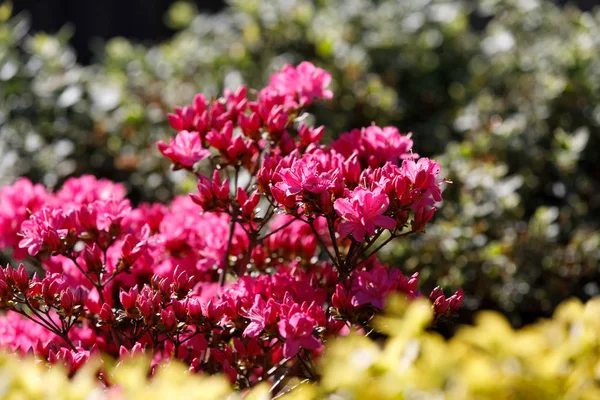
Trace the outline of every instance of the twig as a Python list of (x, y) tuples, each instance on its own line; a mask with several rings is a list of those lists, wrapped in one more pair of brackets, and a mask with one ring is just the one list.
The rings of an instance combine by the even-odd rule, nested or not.
[(105, 302), (103, 294), (103, 284), (99, 281), (94, 281), (91, 277), (88, 272), (84, 270), (82, 266), (76, 261), (76, 258), (71, 255), (68, 257), (75, 265), (96, 288), (99, 294), (99, 297), (102, 303), (106, 303)]
[[(338, 260), (338, 263), (341, 267), (342, 260), (335, 236), (335, 233), (333, 220), (328, 217), (325, 219), (327, 220), (328, 228), (330, 236), (335, 253)], [(347, 266), (345, 262), (344, 269), (345, 269), (344, 273), (348, 272), (347, 271)]]
[(316, 378), (316, 374), (313, 370), (313, 367), (306, 361), (301, 353), (297, 353), (297, 357), (306, 371), (309, 375), (310, 380), (315, 380)]
[(394, 239), (404, 237), (414, 233), (413, 231), (409, 231), (402, 234), (396, 235), (393, 234), (374, 250), (367, 256), (365, 256), (357, 266), (361, 264), (372, 256), (380, 250), (391, 241)]
[(290, 393), (302, 385), (310, 381), (310, 379), (304, 379), (297, 384), (292, 387), (288, 390), (279, 394), (272, 398), (272, 400), (275, 400), (280, 398)]
[(223, 287), (225, 283), (226, 276), (229, 263), (229, 258), (231, 250), (234, 232), (236, 223), (237, 215), (237, 209), (234, 207), (233, 213), (232, 213), (230, 225), (229, 229), (229, 233), (227, 245), (224, 257), (224, 264), (223, 268), (219, 277), (219, 286)]
[(258, 238), (257, 241), (262, 241), (267, 238), (276, 233), (284, 229), (290, 225), (294, 222), (298, 220), (298, 218), (293, 218), (295, 219), (292, 219), (281, 226), (275, 229), (262, 237)]
[(333, 256), (329, 250), (321, 237), (317, 231), (313, 224), (314, 221), (310, 221), (306, 222), (308, 223), (316, 237), (323, 250), (324, 250), (332, 261), (337, 270), (340, 271), (339, 265), (336, 258)]

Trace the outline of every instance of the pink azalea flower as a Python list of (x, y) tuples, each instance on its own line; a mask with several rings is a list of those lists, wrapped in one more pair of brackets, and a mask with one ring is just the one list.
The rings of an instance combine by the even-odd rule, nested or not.
[(329, 90), (326, 90), (331, 81), (331, 75), (324, 70), (316, 67), (311, 63), (307, 62), (302, 62), (295, 68), (290, 65), (285, 65), (282, 70), (271, 77), (270, 87), (278, 93), (298, 99), (300, 105), (308, 105), (315, 99), (329, 99), (333, 97), (333, 93)]
[(168, 145), (163, 141), (158, 141), (157, 146), (161, 153), (170, 159), (177, 167), (192, 168), (195, 163), (210, 156), (210, 151), (202, 147), (202, 141), (199, 133), (181, 130), (174, 139), (172, 137)]
[(202, 175), (199, 176), (198, 185), (198, 194), (190, 194), (190, 197), (193, 202), (201, 206), (204, 211), (211, 211), (217, 209), (221, 209), (227, 206), (229, 201), (230, 188), (229, 187), (229, 182), (226, 178), (222, 183), (218, 170), (213, 171), (213, 179), (212, 181), (208, 178)]
[(417, 157), (418, 155), (410, 153), (414, 142), (410, 139), (410, 135), (407, 136), (401, 135), (397, 128), (393, 127), (379, 127), (374, 125), (363, 129), (363, 144), (368, 155), (368, 165), (372, 167), (377, 167), (384, 163), (389, 161), (395, 163), (400, 159), (407, 158)]
[(406, 160), (402, 163), (401, 172), (410, 182), (415, 188), (420, 189), (423, 194), (422, 198), (422, 202), (427, 205), (432, 205), (442, 200), (440, 185), (443, 181), (437, 178), (440, 172), (440, 165), (433, 160), (426, 158), (422, 158), (417, 161), (411, 160)]
[(74, 227), (75, 223), (75, 219), (73, 213), (64, 213), (62, 210), (45, 207), (34, 214), (27, 220), (22, 223), (21, 228), (21, 234), (24, 238), (19, 242), (19, 246), (28, 250), (29, 255), (33, 256), (37, 255), (40, 251), (45, 250), (60, 252), (62, 249), (62, 240), (69, 234), (69, 229)]
[[(277, 215), (273, 220), (271, 227), (272, 231), (279, 230), (267, 238), (265, 244), (266, 249), (272, 254), (276, 254), (288, 260), (292, 260), (298, 256), (309, 259), (315, 255), (318, 245), (318, 241), (309, 225), (288, 215)], [(322, 233), (323, 238), (327, 236), (327, 225), (324, 218), (319, 218), (315, 220), (314, 225), (317, 231)]]
[(316, 350), (321, 347), (321, 343), (313, 336), (313, 332), (315, 325), (314, 319), (301, 312), (292, 314), (289, 318), (284, 318), (278, 322), (279, 334), (285, 339), (283, 351), (284, 358), (290, 358), (295, 356), (300, 350), (300, 348), (305, 348), (311, 350)]
[(26, 256), (26, 252), (22, 249), (18, 249), (18, 244), (21, 238), (18, 234), (22, 223), (29, 218), (30, 214), (39, 210), (48, 200), (50, 196), (46, 193), (45, 188), (41, 185), (35, 185), (25, 178), (20, 178), (14, 184), (0, 188), (0, 250), (9, 247), (15, 247), (13, 257), (20, 260)]
[[(299, 159), (293, 161), (289, 167), (280, 168), (277, 173), (273, 175), (273, 180), (277, 179), (276, 183), (271, 187), (271, 191), (277, 202), (286, 207), (293, 209), (301, 205), (307, 209), (312, 210), (313, 208), (322, 212), (329, 212), (332, 207), (332, 197), (337, 197), (343, 194), (344, 185), (343, 174), (341, 170), (341, 160), (334, 160), (331, 155), (325, 155), (321, 151), (309, 154), (305, 154)], [(286, 158), (291, 158), (297, 155), (295, 151)]]
[(245, 139), (243, 135), (234, 136), (234, 127), (232, 121), (227, 121), (224, 125), (221, 130), (213, 129), (206, 134), (206, 139), (209, 144), (219, 151), (222, 157), (231, 165), (241, 165), (249, 166), (257, 152), (258, 151), (252, 141)]
[(257, 139), (261, 136), (259, 131), (262, 125), (262, 121), (259, 116), (256, 112), (252, 112), (250, 115), (240, 114), (238, 118), (238, 124), (244, 134), (249, 137), (253, 139)]
[(66, 348), (61, 348), (56, 350), (52, 349), (49, 351), (48, 360), (51, 364), (63, 364), (66, 368), (69, 376), (73, 376), (90, 358), (97, 356), (99, 352), (97, 346), (93, 346), (89, 351), (81, 348), (74, 350)]
[(343, 134), (330, 146), (347, 158), (356, 152), (364, 168), (368, 167), (375, 168), (380, 167), (387, 162), (398, 164), (398, 160), (418, 158), (418, 155), (411, 152), (413, 145), (413, 141), (409, 135), (402, 135), (396, 127), (379, 127), (374, 125), (360, 129), (355, 129), (349, 132)]
[(89, 204), (97, 200), (122, 199), (126, 196), (126, 188), (121, 184), (112, 182), (106, 179), (98, 179), (94, 176), (90, 175), (85, 175), (75, 178), (69, 178), (57, 192), (55, 201), (52, 203), (63, 208), (75, 205), (82, 205)]
[(110, 199), (112, 200), (99, 201), (94, 204), (94, 207), (97, 214), (97, 229), (102, 230), (109, 231), (112, 226), (120, 227), (122, 221), (131, 211), (131, 206), (129, 200), (122, 200)]
[(241, 315), (247, 318), (251, 321), (245, 329), (242, 335), (252, 338), (259, 336), (267, 326), (275, 324), (279, 311), (279, 306), (270, 298), (266, 303), (263, 299), (261, 295), (257, 294), (255, 297), (252, 307), (246, 312), (242, 311)]
[(310, 127), (303, 124), (300, 124), (298, 131), (299, 136), (302, 144), (306, 146), (311, 144), (320, 142), (324, 135), (325, 127), (321, 126), (317, 128)]
[(15, 352), (24, 355), (31, 349), (37, 354), (51, 342), (57, 342), (61, 340), (54, 334), (40, 325), (30, 320), (25, 318), (13, 311), (9, 311), (0, 318), (0, 348), (11, 352)]
[(397, 277), (400, 271), (392, 270), (389, 275), (387, 270), (384, 266), (378, 265), (370, 271), (360, 271), (353, 281), (351, 290), (352, 294), (350, 299), (352, 306), (356, 307), (368, 304), (380, 309), (384, 309), (385, 300), (389, 293), (396, 289), (398, 282)]
[(361, 242), (364, 241), (366, 235), (373, 235), (378, 227), (390, 230), (396, 228), (396, 223), (393, 218), (382, 215), (387, 210), (389, 203), (388, 196), (379, 189), (371, 191), (361, 187), (357, 187), (347, 198), (338, 199), (334, 204), (334, 209), (342, 219), (338, 226), (338, 231), (342, 237), (346, 237), (350, 235), (356, 240)]

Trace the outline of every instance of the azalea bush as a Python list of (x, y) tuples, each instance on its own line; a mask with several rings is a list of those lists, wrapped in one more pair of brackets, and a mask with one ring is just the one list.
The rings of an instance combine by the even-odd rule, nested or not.
[(540, 321), (526, 328), (514, 330), (503, 316), (492, 312), (483, 312), (477, 315), (475, 325), (461, 328), (453, 338), (448, 340), (426, 329), (434, 317), (429, 305), (420, 301), (408, 305), (400, 299), (392, 299), (388, 304), (386, 313), (375, 321), (376, 329), (389, 335), (385, 341), (376, 342), (356, 333), (329, 343), (317, 366), (320, 378), (317, 383), (296, 379), (290, 382), (282, 395), (273, 395), (266, 384), (259, 385), (248, 392), (234, 392), (230, 384), (221, 376), (203, 377), (196, 374), (185, 374), (185, 368), (179, 361), (159, 365), (154, 376), (148, 380), (147, 372), (150, 361), (143, 357), (125, 360), (118, 365), (104, 366), (106, 373), (116, 384), (105, 389), (96, 378), (97, 361), (81, 369), (70, 379), (62, 366), (48, 368), (40, 363), (4, 354), (0, 355), (0, 370), (4, 381), (3, 392), (6, 398), (38, 399), (44, 396), (59, 399), (111, 398), (132, 399), (192, 398), (213, 399), (295, 399), (304, 400), (330, 398), (349, 399), (375, 398), (382, 399), (415, 398), (474, 399), (509, 399), (518, 398), (553, 399), (596, 399), (600, 394), (598, 379), (600, 324), (600, 300), (596, 298), (584, 304), (577, 300), (569, 300), (559, 306), (551, 319)]
[[(63, 364), (72, 376), (99, 352), (123, 360), (142, 354), (152, 359), (150, 375), (161, 361), (178, 359), (194, 372), (224, 374), (239, 390), (269, 381), (275, 394), (292, 377), (317, 380), (314, 362), (329, 339), (357, 328), (369, 336), (375, 328), (371, 322), (391, 293), (402, 293), (408, 300), (423, 297), (418, 289), (418, 274), (408, 276), (379, 262), (376, 254), (392, 240), (423, 232), (442, 198), (439, 163), (412, 152), (413, 140), (392, 127), (369, 126), (344, 133), (330, 145), (319, 144), (326, 128), (306, 125), (306, 108), (315, 101), (332, 98), (329, 73), (305, 61), (296, 67), (288, 65), (271, 77), (269, 85), (258, 92), (241, 87), (209, 101), (202, 93), (167, 117), (176, 134), (166, 142), (160, 140), (156, 146), (176, 170), (185, 170), (197, 178), (197, 193), (175, 198), (170, 204), (142, 204), (133, 208), (122, 185), (90, 176), (70, 179), (55, 193), (24, 178), (0, 190), (0, 246), (12, 249), (12, 257), (30, 263), (35, 272), (32, 276), (24, 265), (0, 269), (0, 307), (8, 312), (0, 319), (2, 347), (21, 354), (29, 352), (48, 364)], [(437, 320), (454, 315), (462, 303), (463, 291), (447, 296), (438, 286), (427, 297)], [(100, 365), (96, 373), (105, 386), (113, 384)]]

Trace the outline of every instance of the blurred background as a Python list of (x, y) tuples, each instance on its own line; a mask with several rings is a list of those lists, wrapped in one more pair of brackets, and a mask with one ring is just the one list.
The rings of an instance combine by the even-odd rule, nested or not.
[(328, 140), (344, 131), (375, 122), (380, 126), (393, 125), (414, 135), (417, 153), (440, 160), (447, 178), (453, 181), (444, 194), (444, 204), (426, 234), (388, 247), (384, 260), (410, 274), (419, 270), (427, 289), (439, 282), (448, 288), (464, 288), (466, 295), (461, 321), (468, 322), (474, 309), (494, 309), (505, 313), (516, 327), (550, 314), (558, 302), (573, 296), (586, 299), (600, 292), (600, 97), (600, 9), (594, 9), (596, 1), (558, 2), (535, 0), (311, 0), (247, 0), (176, 2), (164, 0), (107, 0), (99, 3), (71, 0), (19, 1), (0, 2), (0, 185), (9, 184), (21, 175), (49, 186), (60, 185), (67, 177), (88, 173), (126, 183), (133, 202), (164, 201), (195, 186), (193, 180), (168, 172), (168, 163), (156, 152), (155, 141), (174, 135), (165, 118), (174, 105), (188, 103), (197, 91), (212, 95), (243, 83), (259, 89), (282, 64), (308, 60), (333, 73), (334, 100), (310, 109), (328, 129)]

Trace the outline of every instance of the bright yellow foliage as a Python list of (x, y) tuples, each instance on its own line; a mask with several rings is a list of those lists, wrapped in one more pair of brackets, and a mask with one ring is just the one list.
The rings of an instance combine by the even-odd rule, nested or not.
[(556, 311), (553, 318), (515, 331), (501, 315), (485, 311), (478, 315), (475, 326), (461, 328), (456, 336), (447, 341), (437, 334), (423, 331), (424, 323), (430, 317), (429, 308), (419, 302), (404, 307), (398, 301), (393, 304), (386, 317), (380, 320), (380, 327), (392, 336), (380, 347), (367, 339), (354, 336), (342, 339), (329, 346), (329, 351), (321, 363), (323, 378), (320, 397), (336, 394), (338, 399), (488, 399), (492, 400), (511, 399), (600, 399), (600, 297), (583, 304), (576, 300), (566, 301)]
[[(389, 339), (380, 344), (355, 333), (329, 343), (328, 349), (320, 363), (321, 381), (317, 384), (300, 384), (280, 398), (289, 400), (336, 399), (476, 400), (559, 399), (600, 399), (600, 297), (583, 304), (576, 300), (565, 302), (556, 311), (553, 318), (515, 331), (499, 313), (480, 312), (474, 326), (461, 328), (450, 341), (426, 329), (432, 317), (429, 305), (417, 301), (408, 305), (399, 299), (392, 299), (385, 317), (380, 317), (376, 324), (379, 331), (389, 335)], [(148, 362), (140, 359), (128, 361), (115, 367), (104, 366), (109, 371), (107, 377), (114, 386), (109, 390), (102, 389), (95, 375), (99, 363), (91, 363), (69, 380), (61, 367), (47, 368), (44, 364), (4, 354), (0, 356), (0, 399), (81, 399), (92, 400), (115, 399), (238, 399), (261, 400), (270, 398), (268, 386), (262, 385), (247, 393), (236, 393), (223, 377), (205, 377), (189, 374), (184, 366), (174, 362), (160, 367), (153, 379), (147, 380)]]

